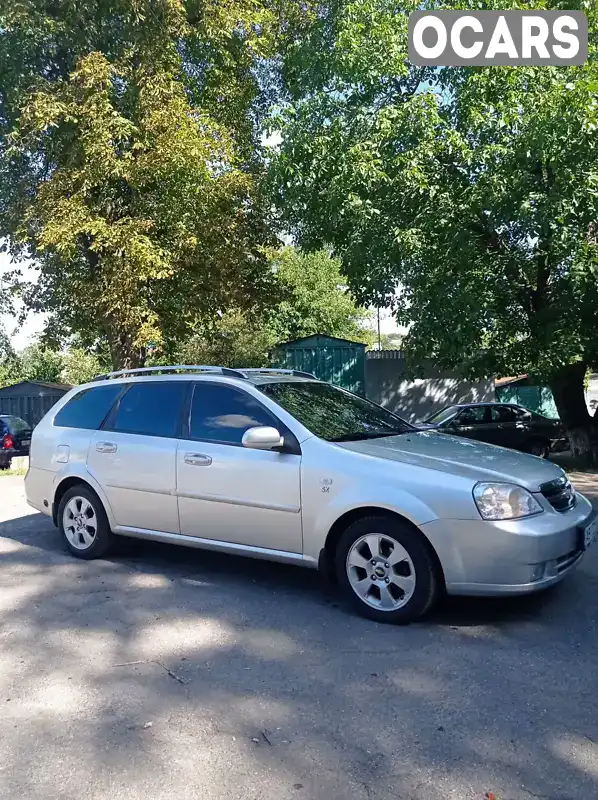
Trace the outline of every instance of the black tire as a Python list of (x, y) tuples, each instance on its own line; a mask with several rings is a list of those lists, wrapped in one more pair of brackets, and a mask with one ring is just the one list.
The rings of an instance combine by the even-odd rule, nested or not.
[[(110, 529), (108, 519), (101, 501), (94, 491), (85, 484), (81, 483), (69, 488), (65, 493), (60, 501), (57, 518), (59, 530), (67, 548), (72, 555), (80, 559), (89, 560), (100, 558), (106, 555), (112, 546), (114, 537)], [(65, 528), (65, 510), (71, 501), (75, 500), (76, 505), (76, 497), (85, 500), (92, 507), (95, 518), (95, 530), (92, 543), (88, 546), (77, 547), (70, 541)], [(83, 546), (83, 535), (80, 540)], [(70, 535), (73, 539), (74, 531)], [(80, 506), (84, 508), (84, 502)]]
[[(442, 582), (428, 544), (422, 535), (405, 523), (387, 516), (371, 516), (357, 521), (348, 527), (340, 539), (335, 556), (335, 564), (338, 581), (347, 599), (361, 615), (379, 622), (395, 624), (408, 624), (420, 618), (431, 608), (439, 593)], [(367, 534), (380, 534), (386, 547), (388, 538), (402, 546), (407, 553), (413, 567), (415, 583), (411, 596), (404, 604), (393, 610), (382, 610), (371, 605), (354, 590), (349, 577), (349, 571), (361, 570), (361, 567), (348, 567), (347, 560), (354, 544)], [(387, 582), (384, 577), (377, 585), (369, 581), (373, 591), (368, 595), (369, 602), (376, 602), (376, 591), (386, 590), (381, 581), (392, 584), (392, 575)], [(404, 567), (411, 573), (411, 565), (404, 561), (389, 570), (394, 570)], [(396, 602), (403, 602), (404, 595), (394, 598)], [(386, 588), (395, 592), (395, 585)], [(384, 554), (375, 557), (384, 560)], [(387, 565), (380, 563), (381, 570)], [(368, 580), (368, 572), (363, 579)]]
[(533, 439), (528, 443), (527, 452), (540, 458), (548, 458), (551, 450), (550, 442), (546, 440), (540, 439)]

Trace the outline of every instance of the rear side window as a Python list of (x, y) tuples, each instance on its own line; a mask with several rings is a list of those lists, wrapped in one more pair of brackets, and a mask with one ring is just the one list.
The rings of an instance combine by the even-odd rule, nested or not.
[(194, 389), (190, 421), (190, 438), (232, 445), (241, 445), (244, 433), (250, 428), (258, 426), (272, 426), (280, 429), (280, 423), (254, 398), (246, 392), (223, 385), (196, 383)]
[(78, 393), (59, 411), (54, 419), (55, 426), (96, 430), (100, 427), (122, 389), (122, 384), (108, 384), (85, 389)]
[(133, 384), (120, 401), (111, 429), (118, 432), (139, 434), (171, 438), (178, 437), (182, 408), (188, 383), (183, 381), (161, 382)]
[(12, 433), (19, 434), (31, 430), (29, 424), (24, 420), (18, 417), (12, 416), (5, 416), (2, 421), (8, 426), (8, 430)]
[(516, 421), (519, 416), (513, 408), (505, 406), (492, 407), (492, 421), (500, 423), (511, 423)]

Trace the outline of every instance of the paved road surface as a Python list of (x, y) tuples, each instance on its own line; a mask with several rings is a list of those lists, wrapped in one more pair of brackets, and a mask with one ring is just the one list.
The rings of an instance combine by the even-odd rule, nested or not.
[(0, 798), (14, 800), (225, 800), (482, 800), (489, 791), (502, 800), (595, 800), (598, 796), (598, 547), (570, 580), (548, 594), (519, 601), (449, 601), (426, 622), (405, 628), (384, 627), (354, 616), (308, 571), (146, 543), (128, 543), (119, 556), (87, 564), (68, 557), (50, 521), (27, 508), (22, 497), (22, 478), (0, 478)]

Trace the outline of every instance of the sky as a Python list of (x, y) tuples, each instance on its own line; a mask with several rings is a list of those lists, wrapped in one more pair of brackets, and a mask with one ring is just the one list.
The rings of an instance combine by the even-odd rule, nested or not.
[[(9, 336), (14, 349), (20, 350), (27, 346), (40, 333), (43, 328), (46, 317), (46, 314), (35, 314), (30, 312), (27, 316), (24, 324), (19, 326), (17, 317), (10, 314), (0, 314), (0, 324)], [(14, 269), (15, 265), (11, 263), (10, 258), (6, 253), (0, 253), (0, 281), (3, 274)], [(25, 264), (20, 265), (20, 267), (24, 280), (35, 280), (35, 272)], [(22, 308), (22, 304), (17, 304), (17, 314)]]

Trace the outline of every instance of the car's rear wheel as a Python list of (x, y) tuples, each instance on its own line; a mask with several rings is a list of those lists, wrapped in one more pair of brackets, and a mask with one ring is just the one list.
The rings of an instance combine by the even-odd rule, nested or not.
[(68, 549), (73, 555), (79, 558), (89, 560), (102, 557), (107, 553), (112, 543), (113, 538), (105, 511), (101, 502), (95, 493), (85, 485), (79, 484), (66, 491), (59, 504), (58, 517), (59, 528)]
[(342, 535), (336, 553), (336, 569), (339, 582), (352, 605), (364, 616), (377, 621), (398, 624), (407, 624), (421, 617), (432, 606), (439, 589), (439, 581), (433, 558), (422, 535), (407, 524), (387, 516), (373, 516), (356, 521)]

